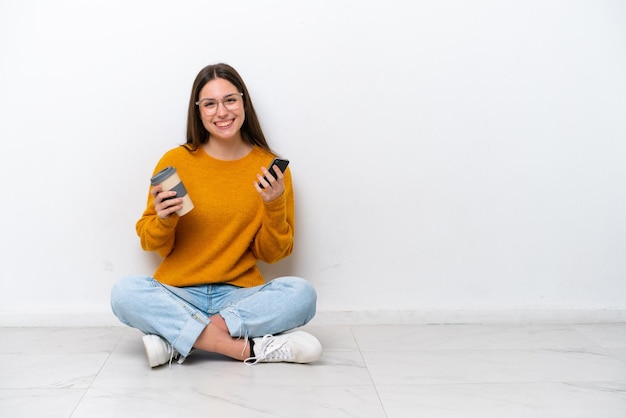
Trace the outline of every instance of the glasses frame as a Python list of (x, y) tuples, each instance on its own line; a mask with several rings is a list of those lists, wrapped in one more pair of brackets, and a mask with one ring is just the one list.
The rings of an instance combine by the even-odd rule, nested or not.
[[(208, 116), (211, 116), (216, 114), (218, 110), (220, 104), (230, 111), (235, 110), (237, 109), (229, 109), (224, 103), (224, 101), (233, 96), (240, 96), (242, 99), (244, 95), (242, 91), (237, 93), (232, 93), (225, 96), (221, 99), (207, 99), (209, 98), (202, 99), (194, 103), (197, 107), (198, 106), (199, 111), (204, 113)], [(201, 106), (200, 105), (201, 102), (207, 100), (213, 100), (216, 102), (215, 111), (214, 113), (208, 113), (207, 111), (203, 110)]]

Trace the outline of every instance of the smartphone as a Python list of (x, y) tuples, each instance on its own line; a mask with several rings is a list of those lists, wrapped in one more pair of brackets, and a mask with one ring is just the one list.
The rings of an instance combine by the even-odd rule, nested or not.
[[(283, 159), (275, 158), (271, 163), (268, 170), (273, 177), (276, 178), (273, 167), (276, 166), (279, 168), (282, 173), (284, 173), (289, 163), (289, 160)], [(269, 182), (268, 178), (265, 175), (264, 180), (265, 180)], [(261, 188), (265, 188), (264, 187), (260, 182), (259, 185)]]

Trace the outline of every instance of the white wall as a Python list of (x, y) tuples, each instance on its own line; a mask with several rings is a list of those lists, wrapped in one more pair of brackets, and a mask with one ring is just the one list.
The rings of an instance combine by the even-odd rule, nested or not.
[(295, 255), (276, 265), (263, 267), (268, 275), (291, 274), (307, 277), (318, 288), (320, 316), (342, 311), (360, 320), (380, 320), (386, 315), (425, 321), (523, 319), (536, 312), (554, 320), (563, 311), (582, 319), (626, 319), (626, 5), (623, 1), (403, 1), (241, 1), (1, 0), (0, 5), (0, 153), (2, 159), (0, 324), (89, 322), (98, 314), (116, 324), (108, 309), (109, 289), (118, 278), (131, 273), (152, 273), (158, 259), (141, 250), (133, 228), (144, 207), (150, 173), (161, 154), (184, 141), (186, 105), (194, 76), (204, 65), (222, 61), (235, 65), (246, 81), (272, 146), (291, 160), (297, 203), (297, 239)]

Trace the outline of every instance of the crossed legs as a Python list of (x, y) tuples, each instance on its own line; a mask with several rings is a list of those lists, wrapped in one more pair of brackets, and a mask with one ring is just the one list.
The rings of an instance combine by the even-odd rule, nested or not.
[(205, 351), (218, 353), (242, 361), (247, 358), (251, 357), (250, 346), (249, 342), (244, 339), (231, 337), (224, 318), (219, 314), (210, 317), (210, 322), (203, 330), (194, 344), (194, 348)]
[(268, 334), (278, 334), (302, 326), (311, 320), (315, 314), (316, 294), (312, 286), (304, 280), (296, 277), (283, 277), (254, 288), (239, 288), (228, 285), (208, 285), (180, 288), (163, 285), (151, 277), (131, 276), (118, 281), (112, 289), (111, 302), (113, 312), (122, 322), (145, 333), (161, 336), (183, 356), (187, 356), (192, 348), (222, 354), (238, 360), (244, 360), (250, 357), (250, 339)]

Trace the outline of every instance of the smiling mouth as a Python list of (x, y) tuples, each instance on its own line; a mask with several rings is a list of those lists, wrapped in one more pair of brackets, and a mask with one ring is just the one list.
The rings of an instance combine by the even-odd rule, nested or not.
[(230, 126), (235, 121), (233, 120), (229, 120), (227, 121), (222, 121), (213, 123), (217, 126), (217, 127), (222, 128)]

